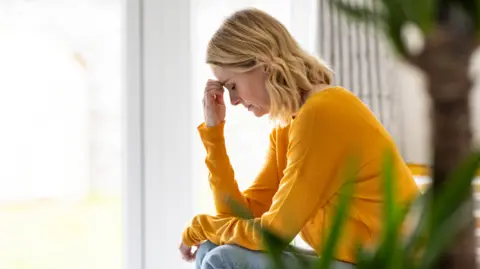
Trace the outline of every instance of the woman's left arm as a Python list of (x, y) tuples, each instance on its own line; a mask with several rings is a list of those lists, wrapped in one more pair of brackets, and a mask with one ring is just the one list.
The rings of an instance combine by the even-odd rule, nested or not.
[(273, 202), (269, 210), (260, 217), (252, 220), (246, 220), (235, 217), (199, 215), (194, 218), (191, 224), (183, 233), (183, 242), (188, 245), (196, 245), (205, 240), (218, 244), (236, 244), (254, 250), (262, 249), (262, 239), (255, 229), (253, 223), (259, 224), (287, 240), (293, 239), (317, 210), (328, 202), (343, 185), (342, 173), (356, 132), (351, 127), (352, 113), (345, 110), (338, 110), (338, 104), (331, 102), (327, 99), (313, 107), (309, 107), (297, 116), (296, 122), (292, 124), (287, 155), (287, 167), (281, 180), (279, 189), (273, 198)]

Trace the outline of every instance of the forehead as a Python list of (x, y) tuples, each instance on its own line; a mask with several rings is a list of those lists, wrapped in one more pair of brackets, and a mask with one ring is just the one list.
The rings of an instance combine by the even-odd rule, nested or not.
[(217, 80), (223, 83), (224, 83), (234, 78), (239, 75), (239, 74), (233, 71), (222, 67), (216, 66), (212, 66), (212, 71)]

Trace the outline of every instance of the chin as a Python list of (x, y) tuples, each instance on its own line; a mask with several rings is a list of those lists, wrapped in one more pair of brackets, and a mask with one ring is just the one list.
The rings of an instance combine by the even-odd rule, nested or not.
[(260, 118), (261, 117), (265, 116), (267, 113), (264, 111), (259, 110), (255, 110), (253, 111), (252, 111), (255, 116)]

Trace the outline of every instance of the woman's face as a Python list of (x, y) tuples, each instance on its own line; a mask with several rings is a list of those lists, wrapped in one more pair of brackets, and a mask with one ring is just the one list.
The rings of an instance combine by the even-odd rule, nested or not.
[(269, 113), (270, 103), (269, 97), (266, 88), (265, 83), (267, 78), (267, 74), (264, 70), (263, 66), (260, 66), (250, 71), (242, 73), (238, 73), (228, 69), (216, 66), (212, 66), (212, 70), (215, 76), (229, 92), (230, 100), (232, 105), (242, 105), (250, 111), (254, 113), (255, 116), (260, 117)]

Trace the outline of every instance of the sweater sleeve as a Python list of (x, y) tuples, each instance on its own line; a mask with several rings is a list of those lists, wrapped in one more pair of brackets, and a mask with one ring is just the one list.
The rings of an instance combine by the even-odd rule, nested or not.
[(247, 220), (226, 216), (222, 217), (202, 215), (196, 216), (189, 227), (183, 232), (183, 239), (185, 244), (193, 245), (198, 244), (205, 240), (209, 240), (217, 244), (236, 244), (254, 250), (262, 250), (262, 239), (254, 230), (254, 222), (268, 229), (287, 240), (293, 239), (300, 231), (309, 219), (335, 195), (344, 183), (342, 174), (346, 159), (356, 131), (352, 121), (352, 113), (344, 103), (339, 110), (339, 103), (333, 101), (329, 98), (323, 98), (313, 106), (303, 108), (290, 128), (289, 143), (287, 154), (287, 166), (277, 192), (274, 196), (272, 205), (263, 215), (252, 220)]
[(275, 145), (275, 129), (270, 135), (270, 141), (265, 164), (251, 186), (243, 192), (240, 192), (238, 185), (235, 179), (234, 171), (231, 165), (226, 151), (224, 135), (224, 122), (219, 125), (212, 127), (206, 127), (203, 122), (198, 128), (202, 141), (206, 149), (207, 153), (205, 162), (209, 170), (209, 181), (213, 196), (216, 209), (218, 215), (234, 215), (229, 199), (233, 200), (242, 207), (247, 208), (252, 212), (253, 216), (258, 217), (268, 210), (272, 202), (272, 198), (278, 189), (279, 179), (277, 173), (277, 165)]

